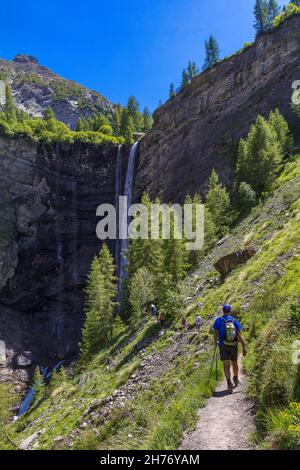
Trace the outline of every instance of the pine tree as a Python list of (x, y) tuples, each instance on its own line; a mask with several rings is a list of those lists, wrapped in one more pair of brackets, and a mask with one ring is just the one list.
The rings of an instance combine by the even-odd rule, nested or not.
[[(132, 280), (137, 272), (141, 269), (146, 269), (153, 277), (155, 297), (158, 301), (164, 296), (164, 287), (166, 280), (163, 250), (163, 242), (160, 237), (157, 239), (152, 238), (150, 222), (157, 223), (160, 228), (160, 221), (155, 218), (151, 213), (151, 206), (152, 202), (147, 194), (142, 194), (141, 203), (148, 209), (148, 239), (130, 239), (128, 258), (128, 274), (129, 278), (128, 283), (128, 288), (130, 291), (130, 286), (134, 284)], [(156, 198), (155, 204), (159, 205), (160, 201)], [(130, 297), (130, 292), (128, 294)]]
[(220, 60), (219, 55), (220, 57), (220, 50), (217, 42), (213, 35), (210, 35), (209, 40), (205, 42), (205, 62), (203, 67), (203, 71), (204, 70), (208, 68), (211, 68), (216, 65), (216, 63)]
[(249, 211), (251, 208), (255, 206), (256, 202), (256, 194), (249, 184), (243, 181), (239, 186), (238, 191), (238, 202), (237, 200), (238, 207), (241, 213), (245, 213)]
[[(130, 240), (129, 253), (129, 274), (132, 275), (140, 268), (145, 267), (156, 276), (162, 268), (162, 244), (161, 240), (156, 240), (151, 238), (151, 205), (152, 203), (147, 193), (144, 193), (141, 199), (141, 203), (148, 209), (148, 239), (134, 239)], [(155, 203), (159, 204), (158, 199)]]
[(125, 107), (122, 111), (121, 120), (121, 124), (120, 128), (121, 134), (125, 139), (126, 142), (132, 144), (133, 142), (134, 128), (134, 124), (132, 118), (129, 114), (127, 109)]
[(112, 334), (113, 316), (115, 307), (116, 289), (116, 284), (115, 269), (112, 256), (107, 246), (104, 244), (100, 250), (100, 254), (93, 259), (90, 274), (89, 272), (86, 290), (86, 318), (83, 330), (83, 337), (81, 351), (83, 360), (87, 360), (92, 355), (99, 351), (103, 345), (107, 343), (111, 338)]
[[(193, 231), (196, 230), (196, 209), (197, 205), (203, 204), (201, 197), (197, 192), (192, 199), (191, 195), (187, 195), (185, 199), (184, 204), (192, 204), (193, 208), (192, 221), (192, 225)], [(189, 267), (196, 268), (200, 260), (203, 253), (203, 249), (199, 250), (193, 250), (189, 252), (188, 253), (188, 263)], [(204, 224), (204, 230), (205, 228), (205, 222)]]
[(184, 69), (182, 73), (181, 87), (182, 89), (189, 85), (189, 79), (187, 71)]
[(269, 29), (272, 29), (273, 27), (275, 18), (279, 15), (280, 11), (280, 8), (276, 0), (269, 0), (268, 7), (268, 17)]
[(189, 81), (190, 81), (196, 76), (198, 72), (197, 67), (195, 63), (196, 62), (193, 62), (189, 61), (187, 69)]
[(82, 117), (79, 117), (79, 119), (77, 121), (75, 130), (78, 132), (84, 131), (85, 125), (84, 127), (84, 122)]
[(16, 110), (12, 93), (10, 86), (7, 83), (5, 88), (6, 94), (6, 100), (4, 110), (5, 115), (6, 119), (8, 122), (12, 122), (16, 120)]
[(44, 111), (44, 115), (43, 116), (45, 120), (56, 119), (56, 118), (55, 114), (53, 110), (50, 106)]
[(90, 126), (90, 130), (97, 132), (99, 132), (102, 127), (103, 126), (110, 125), (110, 124), (107, 118), (102, 114), (104, 113), (97, 113), (92, 117)]
[(239, 146), (236, 170), (238, 183), (244, 181), (249, 184), (256, 193), (258, 195), (267, 190), (274, 180), (276, 172), (283, 157), (281, 144), (279, 142), (275, 131), (262, 116), (259, 116), (255, 124), (251, 127), (246, 140), (242, 140)]
[(134, 318), (143, 316), (143, 308), (147, 306), (149, 303), (154, 301), (156, 297), (155, 290), (155, 279), (154, 274), (144, 267), (140, 267), (137, 271), (132, 277), (130, 281), (129, 288), (129, 301), (133, 312)]
[(34, 389), (35, 393), (35, 400), (39, 398), (42, 394), (43, 390), (44, 392), (45, 384), (44, 379), (42, 375), (39, 367), (36, 367), (33, 378), (33, 383), (32, 388)]
[(102, 248), (101, 248), (99, 257), (100, 265), (100, 272), (104, 278), (105, 282), (105, 287), (107, 296), (107, 300), (109, 307), (108, 311), (109, 315), (112, 315), (114, 311), (115, 305), (116, 288), (116, 284), (115, 269), (114, 260), (108, 247), (106, 244), (103, 244)]
[(144, 132), (148, 132), (152, 127), (153, 123), (153, 119), (151, 114), (148, 108), (146, 106), (143, 111), (143, 130)]
[(213, 169), (211, 176), (209, 180), (209, 184), (208, 191), (206, 197), (206, 204), (215, 226), (218, 234), (222, 235), (226, 233), (228, 227), (231, 222), (232, 218), (232, 209), (229, 195), (226, 189), (220, 184), (218, 174)]
[(127, 106), (128, 116), (132, 119), (134, 130), (142, 130), (143, 120), (143, 119), (139, 111), (139, 104), (135, 97), (134, 96), (130, 96), (128, 100)]
[(55, 390), (56, 388), (60, 387), (65, 383), (69, 380), (68, 379), (65, 369), (62, 367), (60, 367), (59, 370), (55, 371), (52, 375), (50, 386), (51, 390)]
[(281, 146), (283, 156), (287, 156), (290, 152), (293, 145), (293, 138), (290, 132), (289, 127), (287, 122), (278, 109), (270, 113), (268, 122), (269, 124), (275, 132), (277, 136), (278, 141)]
[(173, 99), (176, 95), (175, 90), (174, 83), (172, 83), (170, 84), (169, 99)]
[(254, 8), (254, 15), (255, 17), (254, 26), (257, 35), (261, 35), (269, 30), (269, 8), (268, 1), (266, 0), (256, 0), (256, 2)]
[(179, 222), (175, 213), (171, 218), (171, 222), (170, 239), (163, 242), (164, 264), (164, 268), (168, 276), (171, 281), (172, 285), (176, 285), (176, 283), (183, 279), (187, 271), (188, 267), (188, 258), (185, 246), (185, 241), (181, 233), (179, 233), (179, 229), (177, 225)]
[(121, 117), (122, 109), (120, 105), (117, 105), (114, 111), (112, 119), (113, 130), (115, 135), (118, 136), (120, 135), (121, 131)]

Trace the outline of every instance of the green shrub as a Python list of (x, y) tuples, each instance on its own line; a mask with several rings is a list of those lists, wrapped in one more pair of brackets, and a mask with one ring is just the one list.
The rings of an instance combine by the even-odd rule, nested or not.
[(261, 398), (262, 406), (266, 408), (272, 406), (287, 405), (292, 396), (293, 384), (293, 369), (291, 351), (292, 351), (290, 341), (285, 338), (281, 338), (277, 341), (269, 349), (269, 355), (263, 370), (261, 381)]
[(285, 8), (285, 10), (276, 17), (274, 21), (274, 27), (278, 27), (281, 24), (288, 18), (294, 15), (295, 14), (300, 14), (300, 8), (294, 4), (293, 3), (289, 3)]
[(266, 430), (267, 435), (266, 439), (270, 448), (275, 449), (296, 450), (300, 450), (300, 404), (292, 401), (287, 408), (281, 409), (270, 409), (265, 412), (262, 417), (264, 427)]
[(251, 208), (255, 206), (257, 200), (255, 191), (251, 188), (250, 184), (247, 183), (243, 181), (239, 186), (238, 193), (238, 205), (241, 212), (248, 212)]

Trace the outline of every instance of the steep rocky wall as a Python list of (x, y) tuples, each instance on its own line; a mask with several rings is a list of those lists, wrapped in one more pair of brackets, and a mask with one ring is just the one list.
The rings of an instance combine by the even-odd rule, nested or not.
[(145, 189), (153, 196), (159, 195), (165, 201), (182, 201), (188, 191), (192, 194), (197, 191), (205, 193), (209, 177), (214, 167), (225, 184), (231, 187), (233, 180), (233, 166), (236, 144), (239, 138), (245, 135), (258, 114), (266, 115), (277, 106), (284, 114), (289, 115), (293, 80), (300, 80), (300, 16), (294, 16), (285, 22), (280, 28), (257, 39), (254, 45), (220, 63), (213, 70), (208, 70), (194, 78), (192, 84), (155, 112), (153, 130), (140, 142), (140, 152), (136, 177), (136, 199)]
[[(99, 204), (107, 202), (114, 203), (117, 148), (113, 147), (102, 148), (94, 145), (73, 145), (61, 144), (40, 146), (22, 141), (0, 138), (0, 339), (5, 341), (7, 349), (7, 366), (14, 366), (0, 370), (0, 378), (11, 374), (26, 379), (26, 368), (19, 367), (22, 360), (17, 358), (23, 351), (30, 351), (33, 364), (51, 364), (57, 357), (71, 357), (77, 352), (83, 316), (83, 289), (92, 258), (99, 250), (101, 243), (96, 236), (96, 209)], [(124, 148), (122, 179), (125, 173), (127, 155)]]

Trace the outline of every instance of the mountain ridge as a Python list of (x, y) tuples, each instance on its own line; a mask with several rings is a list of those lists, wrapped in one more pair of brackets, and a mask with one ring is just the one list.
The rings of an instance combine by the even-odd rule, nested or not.
[(87, 118), (93, 114), (101, 112), (105, 114), (113, 112), (115, 105), (97, 91), (91, 90), (75, 81), (65, 79), (48, 68), (40, 64), (38, 60), (34, 56), (23, 54), (17, 54), (12, 61), (0, 58), (0, 74), (11, 86), (16, 106), (34, 117), (42, 117), (47, 108), (51, 107), (58, 119), (68, 125), (71, 129), (75, 129), (77, 121), (81, 117)]

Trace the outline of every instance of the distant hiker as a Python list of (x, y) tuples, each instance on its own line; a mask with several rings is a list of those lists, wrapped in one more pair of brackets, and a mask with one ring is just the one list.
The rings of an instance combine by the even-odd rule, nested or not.
[(165, 311), (161, 311), (160, 315), (159, 316), (159, 320), (161, 327), (164, 327), (166, 316), (164, 312)]
[(181, 325), (184, 332), (185, 331), (187, 330), (187, 321), (186, 317), (183, 316), (181, 321)]
[(153, 303), (150, 308), (151, 315), (154, 317), (157, 317), (157, 309), (155, 305)]
[(196, 316), (195, 323), (197, 331), (199, 332), (201, 328), (202, 324), (202, 319), (198, 313)]
[(214, 329), (214, 340), (216, 348), (219, 344), (221, 360), (223, 361), (225, 376), (227, 380), (228, 390), (233, 391), (233, 384), (231, 380), (231, 371), (230, 367), (232, 364), (234, 374), (233, 379), (236, 388), (239, 384), (238, 350), (238, 342), (242, 343), (243, 353), (244, 357), (247, 353), (246, 344), (241, 334), (242, 328), (237, 319), (233, 318), (230, 314), (232, 309), (230, 305), (224, 305), (223, 310), (223, 315), (216, 319), (213, 327)]

